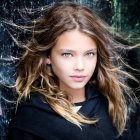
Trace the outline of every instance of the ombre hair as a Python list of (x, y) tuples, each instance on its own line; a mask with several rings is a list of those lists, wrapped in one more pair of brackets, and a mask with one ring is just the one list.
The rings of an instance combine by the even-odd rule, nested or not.
[(33, 93), (35, 92), (41, 95), (46, 102), (51, 106), (53, 110), (69, 121), (75, 124), (80, 127), (83, 123), (91, 124), (95, 124), (98, 120), (92, 120), (86, 117), (79, 113), (75, 113), (72, 109), (73, 104), (69, 101), (66, 93), (60, 90), (58, 84), (58, 80), (52, 70), (51, 65), (45, 64), (45, 60), (50, 54), (52, 49), (55, 45), (57, 41), (59, 36), (68, 31), (78, 30), (80, 32), (85, 34), (91, 38), (96, 41), (97, 47), (97, 63), (95, 71), (93, 75), (90, 80), (90, 83), (99, 90), (108, 101), (108, 111), (111, 118), (114, 126), (117, 130), (119, 135), (121, 135), (125, 127), (128, 116), (128, 109), (126, 97), (131, 97), (131, 89), (127, 86), (126, 79), (129, 78), (134, 79), (131, 75), (125, 71), (125, 66), (129, 66), (123, 61), (123, 59), (119, 53), (128, 47), (115, 40), (114, 34), (111, 28), (103, 21), (97, 16), (95, 12), (83, 6), (68, 2), (61, 2), (45, 8), (42, 12), (42, 16), (38, 19), (34, 20), (33, 24), (34, 24), (33, 28), (24, 27), (32, 32), (32, 37), (26, 45), (25, 50), (20, 60), (18, 67), (17, 79), (15, 84), (16, 90), (19, 96), (18, 99), (18, 103), (21, 99), (29, 97), (31, 92)]

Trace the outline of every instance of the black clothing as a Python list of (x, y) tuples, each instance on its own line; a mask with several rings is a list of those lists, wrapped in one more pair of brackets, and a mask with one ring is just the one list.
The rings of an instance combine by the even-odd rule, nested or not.
[(86, 91), (86, 101), (82, 106), (78, 112), (79, 112), (87, 117), (92, 118), (96, 118), (100, 120), (97, 123), (92, 125), (84, 124), (81, 129), (77, 126), (68, 121), (62, 117), (54, 111), (52, 109), (49, 105), (49, 104), (43, 102), (40, 95), (36, 93), (32, 93), (30, 98), (26, 102), (19, 106), (15, 117), (11, 125), (11, 129), (9, 137), (9, 140), (116, 140), (117, 134), (117, 130), (113, 127), (111, 119), (108, 114), (108, 110), (107, 108), (108, 104), (107, 101), (100, 92), (94, 89), (92, 88), (94, 87), (89, 86)]

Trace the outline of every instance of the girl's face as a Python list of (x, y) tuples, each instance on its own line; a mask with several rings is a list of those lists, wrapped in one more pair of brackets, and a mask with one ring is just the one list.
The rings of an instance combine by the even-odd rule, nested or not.
[(51, 54), (49, 58), (47, 58), (47, 62), (48, 62), (51, 64), (52, 68), (53, 71), (58, 78), (59, 80), (59, 85), (61, 90), (77, 90), (84, 89), (85, 86), (93, 74), (96, 66), (97, 58), (97, 46), (95, 41), (93, 40), (88, 36), (76, 30), (74, 30), (72, 31), (66, 32), (64, 33), (59, 37), (55, 47), (52, 50)]

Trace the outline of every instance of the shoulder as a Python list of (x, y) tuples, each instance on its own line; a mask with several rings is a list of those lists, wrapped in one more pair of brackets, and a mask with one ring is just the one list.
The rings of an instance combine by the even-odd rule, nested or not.
[(20, 112), (27, 111), (25, 110), (30, 110), (31, 112), (35, 110), (37, 110), (39, 112), (45, 111), (49, 111), (52, 112), (53, 111), (48, 103), (44, 101), (40, 94), (36, 93), (31, 93), (30, 97), (28, 97), (26, 101), (25, 101), (20, 104), (19, 105), (17, 110), (17, 114)]
[[(48, 103), (42, 101), (41, 96), (37, 94), (32, 94), (29, 99), (27, 99), (24, 103), (20, 104), (18, 108), (15, 116), (12, 121), (11, 126), (13, 128), (19, 129), (22, 130), (29, 132), (31, 132), (35, 133), (41, 130), (41, 128), (43, 128), (45, 123), (52, 122), (52, 117), (50, 116), (56, 116), (56, 114), (49, 105)], [(49, 127), (49, 124), (48, 125)]]

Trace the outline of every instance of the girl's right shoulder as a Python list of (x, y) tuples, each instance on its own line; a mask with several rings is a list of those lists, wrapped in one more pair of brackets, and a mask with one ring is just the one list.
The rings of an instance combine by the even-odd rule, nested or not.
[(49, 111), (53, 111), (49, 104), (48, 105), (47, 101), (43, 100), (43, 97), (38, 93), (33, 93), (35, 92), (31, 93), (30, 92), (30, 97), (27, 98), (26, 101), (22, 101), (22, 102), (23, 103), (19, 104), (18, 109), (17, 111), (21, 109), (22, 108), (27, 108), (39, 110)]
[[(34, 135), (38, 135), (40, 137), (44, 137), (45, 139), (46, 130), (49, 130), (49, 128), (51, 125), (51, 124), (58, 115), (54, 112), (47, 102), (45, 102), (43, 101), (41, 96), (40, 95), (36, 93), (32, 93), (28, 99), (20, 104), (17, 109), (16, 113), (11, 122), (10, 127), (11, 130), (17, 130), (17, 129), (24, 132), (30, 133)], [(44, 129), (45, 125), (48, 128)]]

